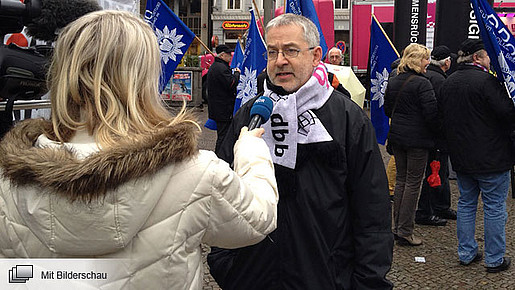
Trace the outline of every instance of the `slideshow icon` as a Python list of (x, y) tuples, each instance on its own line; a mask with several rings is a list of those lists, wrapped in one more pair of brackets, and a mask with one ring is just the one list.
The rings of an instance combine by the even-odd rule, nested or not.
[(16, 265), (16, 266), (9, 270), (9, 283), (25, 283), (31, 278), (33, 278), (33, 265)]

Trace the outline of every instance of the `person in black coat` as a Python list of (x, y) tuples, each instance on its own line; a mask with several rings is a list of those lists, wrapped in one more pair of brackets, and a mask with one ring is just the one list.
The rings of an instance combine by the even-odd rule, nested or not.
[(457, 216), (458, 255), (461, 264), (466, 265), (481, 260), (482, 253), (475, 238), (475, 227), (478, 199), (481, 193), (484, 212), (484, 229), (485, 265), (488, 272), (497, 272), (507, 270), (510, 264), (510, 258), (505, 256), (506, 242), (505, 228), (507, 219), (506, 202), (510, 181), (510, 171), (513, 167), (514, 153), (510, 136), (515, 124), (515, 108), (513, 102), (508, 95), (505, 86), (489, 73), (490, 59), (481, 40), (467, 39), (460, 46), (457, 70), (444, 81), (440, 93), (439, 101), (443, 117), (443, 125), (453, 167), (457, 174), (460, 196), (458, 201)]
[(417, 246), (422, 244), (422, 240), (413, 234), (415, 212), (429, 151), (435, 146), (434, 133), (437, 129), (438, 119), (438, 113), (437, 104), (432, 85), (422, 74), (426, 72), (426, 68), (429, 63), (430, 52), (426, 47), (419, 44), (411, 44), (405, 49), (398, 68), (398, 75), (389, 80), (386, 91), (384, 107), (386, 115), (391, 118), (391, 122), (388, 140), (392, 147), (396, 163), (396, 182), (394, 196), (394, 227), (393, 231), (397, 238), (399, 244)]
[(217, 138), (215, 150), (218, 150), (222, 141), (226, 134), (231, 121), (233, 114), (236, 95), (236, 89), (239, 81), (240, 71), (236, 67), (234, 74), (229, 65), (232, 58), (231, 49), (225, 45), (220, 45), (216, 47), (217, 55), (214, 62), (210, 67), (207, 76), (208, 113), (209, 118), (215, 121), (217, 126)]
[[(274, 106), (270, 120), (262, 125), (267, 133), (264, 141), (268, 144), (274, 164), (279, 193), (277, 229), (264, 240), (254, 246), (232, 250), (212, 248), (208, 258), (211, 274), (224, 290), (241, 289), (391, 289), (394, 285), (385, 277), (391, 266), (393, 251), (393, 236), (391, 232), (391, 206), (388, 196), (387, 181), (383, 163), (371, 121), (358, 105), (338, 91), (331, 88), (325, 76), (327, 72), (324, 65), (320, 63), (322, 52), (318, 31), (313, 23), (302, 15), (284, 14), (270, 21), (266, 29), (267, 59), (267, 77), (263, 94), (273, 100)], [(240, 128), (249, 124), (250, 111), (255, 99), (251, 99), (239, 109), (218, 154), (230, 164), (233, 160), (233, 146)]]
[[(450, 208), (451, 205), (449, 179), (448, 152), (445, 139), (442, 130), (438, 130), (435, 141), (435, 148), (430, 150), (427, 164), (425, 177), (423, 180), (422, 188), (418, 204), (415, 221), (417, 224), (437, 226), (442, 226), (446, 225), (448, 219), (456, 220), (456, 212)], [(449, 47), (441, 45), (434, 48), (431, 54), (431, 62), (427, 69), (425, 75), (432, 84), (437, 101), (439, 97), (440, 88), (447, 77), (446, 71), (448, 71), (451, 65), (451, 53)], [(441, 186), (432, 187), (428, 182), (428, 177), (432, 174), (431, 163), (434, 159), (440, 161), (440, 168), (438, 172), (441, 182)], [(440, 121), (442, 116), (439, 116)]]

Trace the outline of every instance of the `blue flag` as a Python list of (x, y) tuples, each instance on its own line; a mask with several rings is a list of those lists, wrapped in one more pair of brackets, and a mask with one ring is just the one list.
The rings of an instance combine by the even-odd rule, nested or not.
[(320, 24), (316, 11), (315, 7), (312, 0), (287, 0), (286, 6), (285, 13), (291, 13), (304, 16), (310, 19), (316, 26), (318, 30), (320, 37), (320, 45), (322, 48), (323, 54), (322, 58), (325, 56), (328, 50), (328, 47), (325, 40)]
[(246, 102), (257, 95), (257, 76), (263, 71), (267, 64), (264, 54), (266, 53), (266, 47), (257, 26), (253, 10), (251, 12), (251, 21), (246, 41), (243, 62), (242, 62), (240, 79), (237, 88), (237, 96), (235, 102), (234, 113)]
[(162, 0), (148, 0), (145, 13), (145, 20), (153, 29), (157, 37), (161, 55), (162, 69), (163, 71), (160, 82), (160, 92), (164, 89), (166, 85), (169, 81), (175, 69), (179, 63), (195, 37), (195, 35), (172, 11)]
[(388, 37), (384, 32), (376, 18), (372, 15), (370, 49), (370, 72), (371, 90), (370, 94), (371, 100), (371, 120), (375, 130), (378, 143), (384, 145), (386, 141), (389, 128), (389, 118), (385, 115), (383, 106), (384, 104), (384, 96), (388, 82), (389, 75), (391, 71), (391, 63), (398, 58), (398, 54)]
[(490, 58), (492, 67), (497, 73), (497, 77), (500, 81), (505, 83), (511, 98), (515, 105), (515, 40), (510, 31), (500, 19), (486, 0), (471, 0), (478, 24), (480, 28), (481, 37)]
[(231, 68), (239, 68), (241, 71), (241, 65), (242, 67), (244, 57), (244, 53), (241, 46), (240, 40), (239, 37), (234, 51), (234, 52), (231, 63)]

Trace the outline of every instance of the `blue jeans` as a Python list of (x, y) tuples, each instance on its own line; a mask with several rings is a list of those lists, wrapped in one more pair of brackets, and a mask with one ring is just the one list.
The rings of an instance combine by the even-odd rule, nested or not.
[(501, 173), (479, 174), (465, 174), (457, 173), (457, 177), (460, 194), (458, 203), (457, 218), (458, 252), (460, 261), (467, 263), (473, 260), (478, 250), (478, 246), (475, 237), (475, 224), (478, 198), (481, 191), (482, 195), (484, 216), (485, 265), (488, 267), (495, 267), (502, 264), (506, 248), (505, 235), (505, 227), (507, 219), (506, 202), (510, 181), (510, 172), (506, 171)]

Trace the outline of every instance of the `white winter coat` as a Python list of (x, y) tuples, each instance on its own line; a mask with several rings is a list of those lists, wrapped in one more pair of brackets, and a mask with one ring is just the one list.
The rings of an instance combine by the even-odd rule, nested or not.
[(159, 133), (154, 137), (135, 144), (126, 143), (108, 150), (100, 150), (89, 136), (78, 133), (70, 143), (59, 144), (40, 134), (51, 124), (41, 120), (27, 120), (16, 126), (0, 143), (0, 257), (19, 258), (54, 258), (65, 257), (88, 258), (116, 258), (123, 262), (124, 268), (115, 280), (104, 286), (108, 289), (201, 289), (203, 274), (200, 243), (227, 248), (243, 247), (259, 242), (276, 227), (276, 209), (278, 198), (272, 162), (263, 139), (247, 136), (236, 142), (234, 169), (211, 152), (197, 150), (197, 133), (193, 126), (183, 124)]

